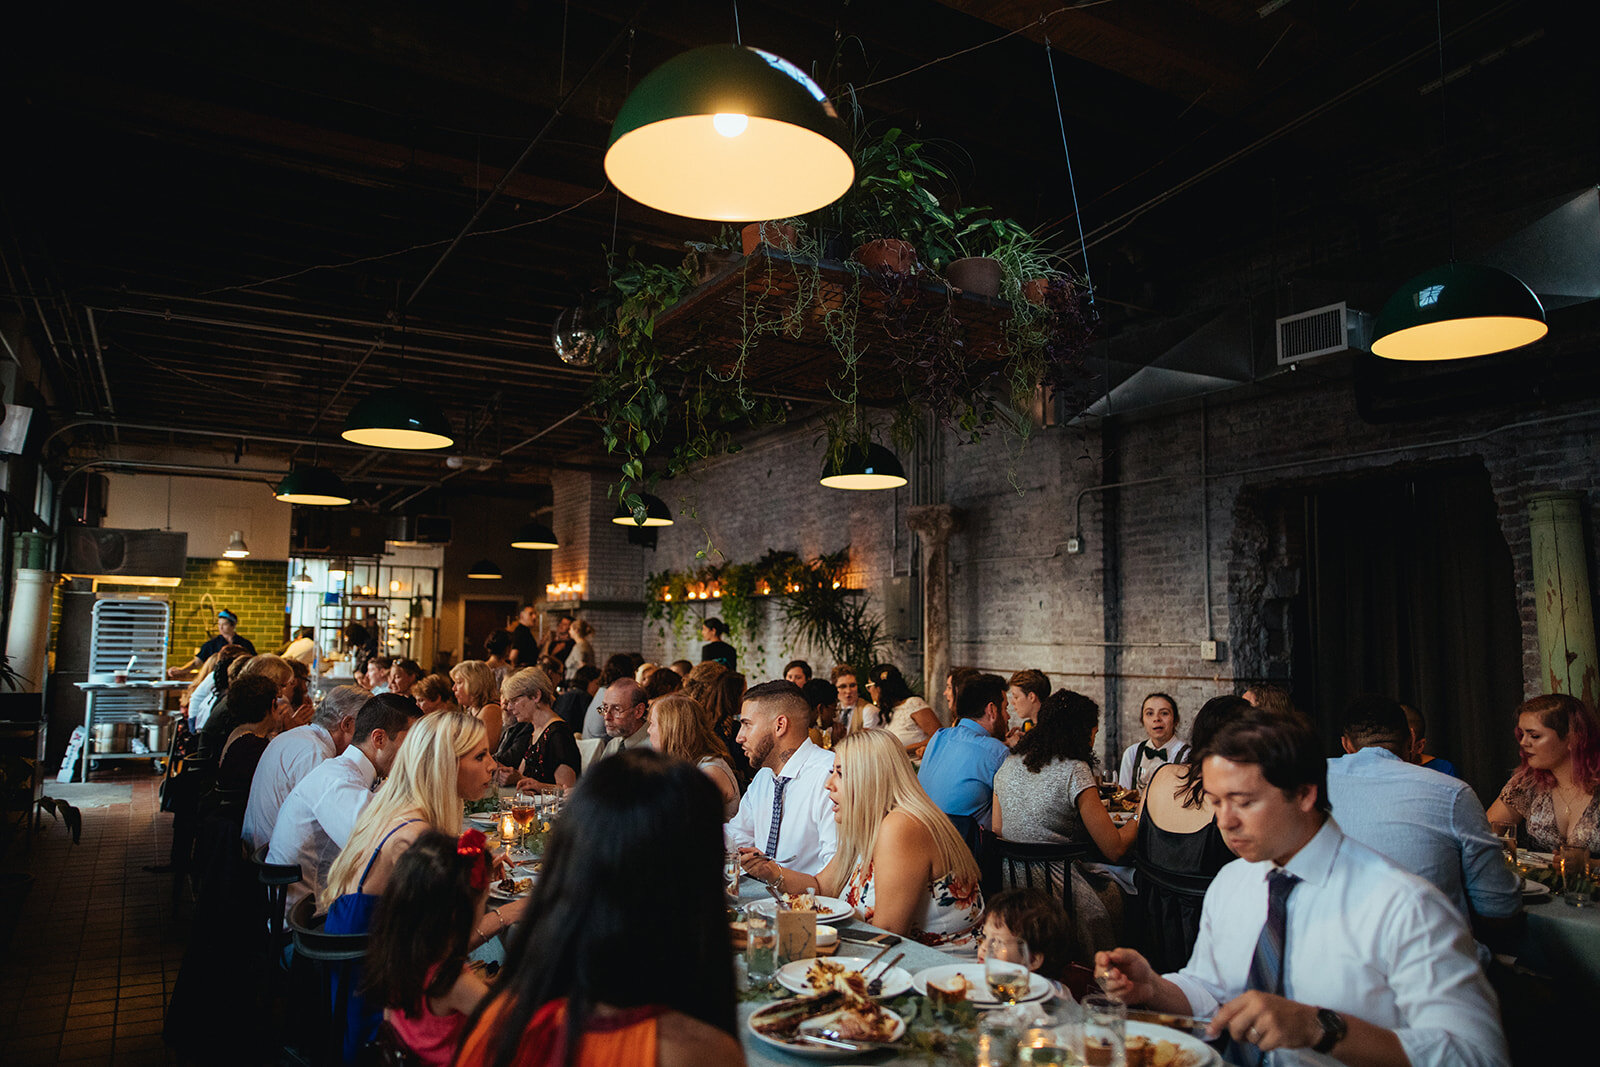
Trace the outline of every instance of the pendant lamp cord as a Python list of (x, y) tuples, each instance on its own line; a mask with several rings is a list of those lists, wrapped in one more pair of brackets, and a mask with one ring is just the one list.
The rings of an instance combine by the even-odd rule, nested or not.
[[(621, 194), (620, 190), (614, 190), (613, 220), (609, 254), (607, 258), (608, 269), (614, 269), (617, 241)], [(625, 55), (625, 80), (623, 98), (626, 99), (631, 90), (631, 66), (636, 32), (630, 27), (627, 40), (627, 49)]]
[(736, 44), (742, 45), (742, 33), (740, 25), (739, 13), (737, 0), (733, 4), (733, 15), (735, 32)]
[(1449, 257), (1452, 264), (1456, 263), (1455, 202), (1455, 181), (1450, 169), (1450, 157), (1447, 122), (1444, 45), (1442, 17), (1442, 0), (1435, 0), (1437, 53), (1439, 81), (1439, 108), (1441, 135), (1441, 157), (1447, 191), (1447, 228), (1449, 243)]
[(1078, 230), (1080, 248), (1083, 254), (1085, 282), (1087, 287), (1091, 312), (1097, 312), (1095, 293), (1089, 265), (1088, 248), (1085, 240), (1081, 214), (1079, 207), (1069, 149), (1064, 123), (1064, 116), (1053, 61), (1053, 50), (1047, 35), (1044, 44), (1063, 149), (1071, 193), (1074, 219)]

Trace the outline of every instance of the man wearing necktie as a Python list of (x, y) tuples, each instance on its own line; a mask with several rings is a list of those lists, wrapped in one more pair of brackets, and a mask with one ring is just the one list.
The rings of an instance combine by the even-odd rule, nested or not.
[(1476, 958), (1473, 942), (1460, 912), (1434, 887), (1341, 833), (1326, 800), (1326, 759), (1310, 726), (1297, 718), (1253, 708), (1221, 729), (1201, 757), (1204, 786), (1225, 842), (1240, 858), (1223, 869), (1206, 893), (1199, 936), (1189, 963), (1180, 971), (1158, 976), (1139, 952), (1122, 948), (1096, 954), (1096, 972), (1107, 992), (1163, 1012), (1211, 1018), (1210, 1033), (1230, 1038), (1229, 1061), (1247, 1066), (1331, 1063), (1499, 1067), (1510, 1062), (1495, 1000)]
[(832, 754), (809, 741), (812, 708), (792, 681), (779, 680), (752, 687), (745, 695), (741, 710), (738, 740), (756, 772), (735, 816), (724, 826), (727, 845), (738, 852), (745, 871), (769, 859), (781, 866), (813, 874), (822, 869), (837, 848), (837, 829), (826, 784), (834, 763)]

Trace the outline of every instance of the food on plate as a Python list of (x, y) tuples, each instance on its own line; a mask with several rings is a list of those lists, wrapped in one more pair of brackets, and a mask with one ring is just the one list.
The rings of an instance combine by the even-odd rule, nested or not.
[[(1126, 1055), (1125, 1059), (1126, 1067), (1198, 1067), (1199, 1057), (1173, 1042), (1165, 1040), (1154, 1040), (1140, 1035), (1129, 1035), (1125, 1043)], [(1090, 1037), (1085, 1046), (1085, 1058), (1090, 1067), (1098, 1067), (1112, 1063), (1112, 1050), (1110, 1044), (1100, 1039)]]
[(968, 999), (975, 985), (966, 975), (958, 972), (945, 979), (942, 983), (929, 979), (926, 983), (928, 996), (935, 1004), (960, 1002)]
[(784, 893), (784, 905), (788, 910), (805, 912), (824, 913), (830, 909), (820, 903), (811, 891), (799, 894)]
[(495, 888), (500, 894), (510, 896), (519, 896), (530, 891), (532, 886), (532, 878), (523, 878), (519, 879), (508, 876), (498, 881)]
[(835, 990), (817, 995), (797, 997), (781, 1001), (762, 1011), (752, 1018), (752, 1026), (757, 1032), (776, 1037), (792, 1035), (800, 1024), (808, 1019), (840, 1009), (846, 1002), (844, 994)]
[(863, 992), (860, 974), (840, 967), (832, 988), (818, 994), (809, 994), (783, 1001), (762, 1010), (752, 1017), (751, 1026), (759, 1033), (781, 1040), (795, 1036), (801, 1025), (809, 1020), (825, 1018), (821, 1025), (830, 1034), (846, 1040), (885, 1042), (893, 1040), (897, 1020)]
[(835, 990), (846, 995), (862, 998), (866, 997), (866, 981), (861, 973), (841, 963), (829, 960), (818, 959), (812, 962), (805, 975), (804, 982), (808, 989), (819, 991)]
[(893, 1040), (896, 1027), (895, 1021), (876, 1005), (870, 1001), (850, 1006), (834, 1014), (828, 1021), (828, 1031), (839, 1039), (850, 1041), (885, 1042)]

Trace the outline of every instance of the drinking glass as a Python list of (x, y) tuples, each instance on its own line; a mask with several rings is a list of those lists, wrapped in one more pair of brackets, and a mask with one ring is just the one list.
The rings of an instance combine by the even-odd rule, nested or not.
[(724, 883), (726, 893), (731, 897), (738, 898), (741, 870), (738, 853), (734, 851), (725, 852), (724, 863)]
[(1507, 855), (1509, 865), (1515, 865), (1517, 861), (1517, 825), (1513, 823), (1495, 822), (1490, 824), (1492, 831), (1500, 841), (1503, 849)]
[(537, 816), (537, 794), (520, 790), (511, 798), (510, 813), (517, 826), (518, 847), (522, 847), (530, 827)]
[(1025, 997), (1030, 987), (1029, 952), (1026, 942), (1019, 938), (1010, 940), (992, 939), (985, 943), (984, 975), (991, 997), (1005, 1004), (1015, 1004)]
[(1565, 845), (1559, 848), (1554, 859), (1563, 881), (1563, 902), (1576, 908), (1590, 905), (1588, 874), (1589, 851), (1586, 847)]
[(1014, 1067), (1018, 1061), (1018, 1029), (1008, 1013), (1004, 1011), (985, 1012), (980, 1018), (975, 1045), (975, 1067)]
[(764, 986), (772, 981), (777, 969), (777, 937), (775, 914), (754, 906), (743, 909), (747, 930), (746, 965), (751, 986)]
[(1113, 1067), (1126, 1067), (1126, 1004), (1119, 999), (1101, 994), (1094, 994), (1083, 997), (1085, 1049), (1086, 1059)]

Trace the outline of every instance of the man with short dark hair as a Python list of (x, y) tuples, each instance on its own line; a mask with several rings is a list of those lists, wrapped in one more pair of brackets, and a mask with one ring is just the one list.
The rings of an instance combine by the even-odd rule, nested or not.
[(555, 619), (555, 626), (547, 636), (542, 649), (542, 654), (551, 656), (565, 663), (576, 643), (571, 631), (573, 616), (569, 613), (563, 612)]
[(513, 665), (519, 668), (534, 666), (539, 658), (539, 645), (535, 632), (538, 621), (537, 610), (533, 604), (525, 604), (520, 610), (517, 624), (511, 629), (511, 647), (510, 658)]
[(389, 773), (411, 723), (420, 716), (420, 710), (411, 697), (384, 693), (367, 699), (354, 720), (354, 741), (338, 756), (321, 762), (302, 778), (284, 801), (271, 834), (266, 862), (300, 865), (302, 880), (289, 887), (285, 914), (303, 897), (316, 894), (326, 880), (328, 870), (346, 843), (377, 782)]
[(1411, 763), (1428, 768), (1430, 770), (1455, 777), (1459, 777), (1456, 767), (1450, 760), (1427, 753), (1427, 720), (1421, 711), (1409, 705), (1401, 705), (1407, 718), (1411, 734), (1411, 744), (1407, 753), (1402, 757)]
[(936, 731), (926, 747), (917, 777), (935, 804), (948, 815), (977, 821), (984, 829), (990, 828), (994, 775), (1011, 751), (1003, 740), (1006, 729), (1006, 681), (997, 675), (984, 673), (968, 679), (960, 689), (955, 710), (955, 722), (949, 727)]
[(754, 686), (744, 694), (737, 740), (756, 772), (735, 816), (724, 827), (728, 845), (737, 849), (745, 870), (767, 858), (779, 865), (813, 875), (823, 868), (837, 849), (837, 828), (826, 784), (832, 773), (833, 755), (808, 740), (812, 711), (799, 688), (784, 679)]
[(272, 739), (261, 756), (254, 775), (242, 825), (242, 838), (251, 850), (267, 844), (284, 801), (298, 782), (323, 761), (340, 755), (354, 739), (356, 717), (370, 696), (357, 685), (338, 686), (325, 695), (311, 723), (285, 731)]
[(614, 681), (605, 691), (602, 712), (606, 734), (609, 739), (599, 753), (600, 757), (613, 755), (632, 748), (650, 747), (648, 731), (649, 704), (644, 690), (629, 676)]
[(1390, 858), (1401, 867), (1433, 883), (1467, 918), (1507, 919), (1521, 909), (1520, 881), (1503, 863), (1500, 842), (1491, 832), (1483, 805), (1466, 782), (1404, 761), (1411, 748), (1411, 728), (1401, 704), (1387, 697), (1371, 694), (1356, 697), (1347, 707), (1341, 741), (1346, 755), (1328, 761), (1328, 795), (1345, 834)]
[(1256, 1067), (1270, 1051), (1273, 1067), (1334, 1062), (1421, 1067), (1510, 1063), (1496, 1002), (1478, 962), (1463, 916), (1432, 886), (1344, 834), (1328, 813), (1326, 761), (1314, 732), (1302, 718), (1253, 708), (1221, 727), (1202, 760), (1203, 786), (1226, 844), (1241, 858), (1223, 868), (1206, 893), (1198, 940), (1185, 968), (1158, 976), (1140, 953), (1122, 948), (1096, 954), (1096, 972), (1106, 992), (1127, 1002), (1179, 1014), (1212, 1018), (1211, 1033), (1227, 1033), (1234, 1043), (1228, 1061)]

